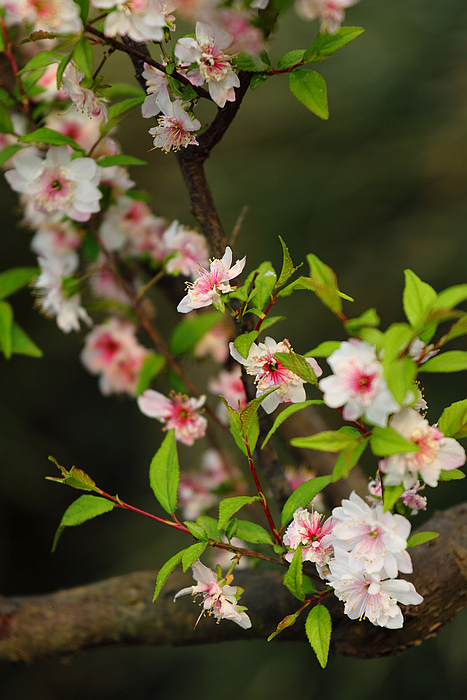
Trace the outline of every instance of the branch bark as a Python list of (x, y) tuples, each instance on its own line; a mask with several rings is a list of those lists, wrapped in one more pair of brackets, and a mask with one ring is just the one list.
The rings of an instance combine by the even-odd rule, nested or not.
[[(258, 569), (238, 571), (234, 582), (246, 588), (242, 601), (247, 607), (254, 627), (247, 631), (226, 620), (217, 626), (212, 618), (205, 618), (193, 629), (200, 610), (186, 598), (172, 603), (174, 593), (193, 582), (188, 574), (173, 573), (156, 603), (151, 603), (156, 576), (156, 571), (137, 572), (88, 585), (39, 596), (0, 598), (0, 662), (6, 663), (38, 661), (106, 646), (139, 645), (188, 645), (240, 639), (265, 638), (274, 630), (281, 619), (299, 608), (300, 604), (281, 584), (282, 571)], [(368, 622), (353, 622), (343, 615), (341, 603), (333, 596), (329, 596), (329, 606), (333, 620), (332, 651), (338, 654), (365, 658), (397, 654), (429, 637), (436, 635), (467, 603), (467, 502), (433, 517), (422, 529), (440, 532), (440, 538), (411, 550), (415, 573), (410, 578), (425, 600), (423, 605), (404, 608), (405, 625), (400, 631), (375, 627)], [(278, 640), (305, 640), (303, 621), (279, 634)]]

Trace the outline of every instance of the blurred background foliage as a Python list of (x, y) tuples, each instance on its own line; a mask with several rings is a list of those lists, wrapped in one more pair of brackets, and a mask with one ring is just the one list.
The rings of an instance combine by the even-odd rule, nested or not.
[[(208, 175), (227, 231), (232, 230), (243, 206), (250, 208), (236, 243), (237, 256), (247, 255), (250, 270), (266, 257), (280, 267), (279, 234), (285, 239), (296, 264), (312, 251), (336, 270), (341, 289), (356, 298), (347, 315), (356, 316), (372, 305), (378, 309), (383, 327), (402, 318), (403, 269), (409, 267), (437, 289), (466, 281), (467, 155), (467, 5), (465, 0), (372, 0), (347, 10), (346, 24), (364, 26), (365, 34), (318, 67), (328, 82), (330, 118), (326, 123), (311, 115), (288, 91), (286, 77), (279, 77), (248, 93), (235, 123), (207, 162)], [(66, 336), (32, 309), (27, 291), (15, 295), (14, 306), (23, 326), (44, 351), (45, 359), (0, 359), (0, 450), (3, 476), (0, 498), (0, 589), (3, 594), (40, 593), (138, 569), (159, 567), (178, 545), (185, 546), (178, 533), (164, 533), (136, 515), (118, 511), (64, 534), (54, 556), (49, 552), (55, 529), (75, 493), (43, 479), (55, 470), (46, 457), (50, 453), (68, 468), (73, 464), (88, 471), (104, 489), (153, 512), (157, 508), (147, 483), (147, 466), (161, 439), (159, 425), (142, 416), (132, 400), (101, 397), (94, 377), (87, 375), (77, 359), (83, 342), (79, 334)], [(0, 682), (1, 700), (104, 699), (201, 698), (211, 700), (227, 692), (240, 700), (266, 697), (272, 700), (296, 692), (306, 697), (392, 698), (396, 688), (415, 699), (442, 693), (444, 698), (464, 698), (467, 679), (465, 613), (440, 635), (399, 657), (368, 661), (334, 658), (323, 672), (306, 643), (244, 642), (201, 648), (99, 650), (72, 659), (4, 670)], [(150, 149), (149, 124), (136, 113), (120, 125), (117, 137), (126, 152), (149, 160), (149, 167), (133, 169), (132, 176), (153, 195), (154, 213), (194, 224), (175, 158)], [(305, 352), (327, 338), (343, 339), (342, 328), (309, 292), (299, 292), (277, 309), (288, 316), (287, 324), (277, 325), (276, 339), (286, 334), (297, 352)], [(29, 250), (29, 234), (16, 227), (15, 195), (1, 183), (4, 241), (2, 268), (36, 262)], [(428, 416), (434, 423), (445, 405), (465, 397), (465, 374), (427, 377), (425, 391), (430, 407)], [(314, 39), (317, 25), (301, 22), (290, 9), (272, 40), (271, 56), (277, 58), (292, 48), (306, 48)], [(431, 510), (466, 500), (467, 489), (461, 481), (428, 493)], [(125, 57), (114, 57), (108, 67), (108, 79), (132, 78), (132, 69)], [(187, 467), (194, 463), (193, 452), (181, 445), (181, 461)]]

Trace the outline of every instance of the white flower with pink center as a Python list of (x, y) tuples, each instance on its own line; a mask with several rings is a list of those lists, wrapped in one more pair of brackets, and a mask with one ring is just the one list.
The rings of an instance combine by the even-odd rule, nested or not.
[(242, 271), (246, 262), (246, 256), (238, 261), (232, 266), (232, 251), (230, 247), (227, 247), (223, 257), (220, 259), (215, 259), (211, 262), (209, 271), (203, 268), (198, 269), (198, 277), (193, 283), (187, 282), (187, 294), (178, 305), (177, 310), (182, 313), (187, 313), (194, 309), (205, 307), (214, 304), (218, 304), (221, 300), (220, 294), (226, 294), (233, 290), (230, 284), (230, 280), (238, 276)]
[(66, 256), (75, 251), (80, 247), (84, 233), (76, 228), (69, 219), (64, 219), (59, 215), (52, 216), (40, 223), (39, 227), (31, 241), (31, 249), (39, 256), (43, 258), (62, 257)]
[(182, 62), (182, 66), (188, 66), (193, 63), (197, 63), (200, 68), (188, 72), (187, 76), (193, 84), (198, 85), (203, 82), (207, 83), (211, 97), (219, 107), (224, 107), (227, 101), (235, 101), (236, 97), (234, 88), (239, 87), (240, 83), (231, 63), (232, 57), (223, 51), (232, 44), (233, 37), (227, 32), (219, 28), (214, 28), (202, 22), (197, 22), (195, 30), (196, 34), (196, 39), (188, 37), (183, 38), (178, 41), (175, 48), (175, 56)]
[(100, 227), (99, 232), (106, 247), (110, 250), (121, 250), (126, 246), (130, 254), (137, 256), (147, 254), (155, 260), (162, 261), (169, 253), (163, 240), (163, 233), (167, 226), (166, 220), (160, 217), (155, 217), (146, 203), (140, 200), (135, 200), (127, 196), (119, 196), (115, 204), (110, 206)]
[(62, 77), (62, 86), (64, 91), (74, 104), (78, 110), (89, 117), (102, 118), (106, 124), (108, 120), (107, 109), (105, 105), (106, 99), (97, 97), (92, 90), (81, 86), (81, 82), (84, 77), (84, 73), (79, 69), (75, 63), (71, 61), (67, 66)]
[(255, 56), (259, 55), (264, 45), (264, 39), (261, 30), (257, 27), (252, 25), (251, 22), (255, 14), (246, 9), (237, 8), (223, 9), (220, 14), (220, 20), (224, 29), (234, 38), (229, 48), (231, 52), (237, 52), (246, 53)]
[(42, 31), (60, 34), (75, 34), (81, 32), (83, 27), (79, 14), (79, 6), (72, 0), (3, 0), (0, 4), (6, 7), (10, 21), (27, 25), (32, 25), (32, 31)]
[(330, 571), (326, 578), (329, 585), (333, 587), (337, 597), (345, 603), (344, 612), (353, 620), (368, 619), (373, 625), (394, 629), (403, 628), (403, 616), (398, 604), (411, 605), (417, 605), (423, 602), (423, 597), (417, 593), (412, 583), (401, 579), (388, 578), (384, 569), (379, 572), (370, 573), (359, 569), (350, 557), (346, 559), (333, 559), (328, 564)]
[(80, 293), (68, 294), (64, 289), (64, 281), (75, 271), (77, 264), (77, 256), (75, 252), (62, 257), (39, 258), (39, 264), (41, 268), (41, 273), (34, 283), (34, 291), (37, 297), (39, 306), (46, 316), (56, 319), (57, 325), (65, 334), (73, 330), (80, 331), (80, 320), (92, 326), (92, 321), (86, 311), (81, 305)]
[[(238, 601), (239, 595), (237, 587), (228, 585), (226, 578), (218, 578), (216, 573), (204, 565), (199, 560), (192, 565), (193, 576), (197, 583), (197, 585), (184, 588), (175, 595), (174, 602), (178, 597), (189, 594), (196, 596), (201, 596), (203, 610), (201, 616), (206, 613), (214, 616), (216, 620), (227, 619), (233, 621), (241, 627), (247, 629), (251, 627), (251, 622), (244, 609), (238, 607)], [(230, 580), (234, 577), (229, 577)]]
[(199, 268), (208, 265), (208, 249), (205, 237), (197, 232), (187, 228), (175, 220), (166, 228), (163, 234), (163, 242), (170, 257), (165, 264), (165, 269), (167, 273), (175, 275), (180, 274), (196, 279)]
[(327, 32), (333, 34), (338, 31), (344, 18), (344, 9), (357, 3), (359, 0), (297, 0), (295, 7), (298, 15), (303, 19), (308, 20), (320, 19), (320, 29), (321, 33)]
[(203, 454), (200, 471), (187, 473), (181, 475), (178, 496), (179, 505), (183, 510), (183, 517), (188, 520), (194, 520), (202, 513), (219, 502), (219, 497), (213, 491), (230, 480), (230, 475), (223, 460), (218, 452), (213, 449), (209, 449)]
[(389, 389), (383, 375), (383, 367), (376, 355), (375, 348), (366, 342), (351, 338), (349, 341), (343, 342), (337, 350), (331, 354), (327, 361), (334, 374), (320, 380), (319, 387), (324, 394), (323, 398), (326, 405), (332, 408), (343, 407), (343, 418), (348, 421), (355, 421), (363, 415), (369, 422), (386, 428), (389, 414), (393, 413), (400, 408)]
[(45, 121), (45, 126), (61, 133), (75, 140), (84, 150), (89, 151), (97, 143), (100, 138), (100, 125), (102, 118), (89, 119), (83, 112), (79, 111), (73, 105), (66, 113), (60, 112), (52, 112), (47, 115)]
[(201, 128), (201, 123), (185, 110), (184, 106), (189, 108), (190, 104), (178, 99), (173, 102), (170, 100), (168, 92), (165, 88), (161, 88), (157, 99), (157, 103), (164, 115), (158, 119), (158, 126), (150, 128), (149, 132), (153, 138), (154, 148), (160, 148), (167, 153), (172, 149), (175, 152), (190, 145), (199, 145), (195, 136), (190, 132), (197, 131)]
[(137, 339), (135, 326), (131, 323), (112, 317), (104, 323), (94, 328), (87, 336), (85, 340), (85, 346), (81, 354), (81, 362), (91, 374), (99, 375), (99, 387), (104, 396), (113, 393), (128, 393), (131, 397), (135, 395), (138, 379), (142, 364), (149, 351), (140, 344)]
[(148, 118), (158, 115), (162, 108), (158, 105), (157, 100), (160, 91), (163, 86), (168, 90), (168, 76), (158, 69), (144, 62), (144, 70), (142, 74), (143, 77), (146, 81), (146, 89), (147, 95), (142, 106), (142, 115), (144, 118)]
[(229, 340), (232, 336), (230, 330), (226, 324), (221, 322), (208, 331), (194, 347), (193, 351), (194, 357), (202, 358), (210, 355), (217, 363), (224, 363), (229, 355)]
[(88, 221), (93, 213), (99, 211), (99, 201), (102, 195), (98, 187), (102, 170), (92, 158), (77, 158), (72, 161), (72, 156), (67, 146), (50, 147), (44, 160), (36, 154), (35, 149), (28, 149), (15, 156), (12, 161), (14, 168), (6, 173), (5, 176), (13, 190), (27, 195), (39, 211), (53, 213), (61, 211), (72, 219), (81, 222)]
[[(416, 485), (408, 489), (404, 490), (400, 498), (405, 506), (411, 509), (410, 515), (414, 516), (421, 510), (426, 510), (427, 504), (427, 498), (417, 493), (425, 487), (418, 480)], [(381, 503), (383, 496), (382, 485), (380, 476), (378, 475), (377, 479), (369, 481), (368, 488), (370, 495), (366, 497), (367, 501), (373, 506)]]
[(96, 8), (110, 11), (105, 20), (104, 27), (104, 34), (110, 37), (127, 36), (138, 42), (162, 41), (164, 37), (163, 29), (166, 25), (167, 21), (159, 0), (91, 0), (91, 5)]
[(149, 417), (157, 419), (164, 424), (164, 430), (175, 429), (175, 438), (180, 442), (187, 445), (193, 445), (195, 439), (204, 437), (207, 426), (207, 419), (198, 411), (204, 404), (206, 399), (204, 395), (196, 399), (179, 394), (172, 393), (169, 398), (158, 392), (148, 389), (137, 400), (141, 412)]
[(406, 489), (415, 485), (420, 477), (428, 486), (436, 487), (441, 470), (451, 470), (465, 465), (466, 457), (465, 449), (454, 439), (445, 437), (436, 426), (432, 426), (415, 410), (411, 408), (404, 408), (393, 416), (390, 422), (390, 426), (404, 437), (419, 447), (419, 453), (412, 453), (396, 454), (379, 461), (379, 468), (385, 474), (384, 483), (388, 485), (397, 485), (402, 483)]
[(311, 513), (304, 508), (300, 508), (294, 512), (293, 520), (289, 525), (284, 535), (283, 540), (284, 545), (292, 550), (285, 555), (285, 559), (291, 563), (294, 553), (298, 546), (302, 544), (302, 561), (309, 561), (315, 563), (319, 573), (334, 555), (332, 530), (335, 522), (332, 517), (327, 519), (319, 513), (313, 510)]
[[(268, 414), (274, 411), (280, 403), (286, 402), (299, 403), (306, 399), (304, 380), (283, 366), (281, 362), (275, 357), (275, 353), (281, 352), (286, 353), (292, 352), (292, 348), (288, 340), (277, 343), (270, 337), (266, 337), (265, 342), (251, 345), (248, 356), (246, 359), (238, 352), (232, 343), (230, 343), (230, 350), (232, 357), (245, 367), (248, 374), (255, 376), (255, 382), (257, 389), (256, 395), (260, 396), (268, 391), (277, 387), (277, 390), (264, 399), (261, 405)], [(312, 358), (305, 358), (317, 376), (321, 375), (322, 371), (317, 362)]]
[[(383, 511), (382, 504), (372, 508), (353, 491), (349, 498), (342, 501), (342, 505), (333, 509), (332, 514), (335, 521), (333, 532), (334, 539), (341, 541), (341, 549), (350, 553), (350, 559), (362, 570), (370, 574), (377, 573), (384, 568), (390, 577), (396, 577), (398, 572), (412, 573), (412, 562), (406, 549), (407, 541), (411, 528), (410, 522), (401, 515)], [(335, 555), (337, 559), (340, 550), (336, 549)]]
[[(233, 409), (244, 408), (247, 402), (246, 396), (241, 376), (241, 368), (237, 366), (230, 371), (222, 370), (216, 378), (210, 378), (208, 382), (208, 389), (213, 393), (223, 397)], [(225, 405), (221, 402), (218, 407), (217, 412), (220, 420), (225, 423), (229, 423), (229, 415)]]

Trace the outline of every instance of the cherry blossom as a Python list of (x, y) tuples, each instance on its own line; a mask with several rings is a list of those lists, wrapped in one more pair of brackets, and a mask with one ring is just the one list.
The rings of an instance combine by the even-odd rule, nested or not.
[(162, 11), (161, 4), (158, 0), (91, 0), (91, 5), (99, 9), (111, 10), (105, 19), (104, 28), (104, 34), (110, 37), (127, 36), (138, 42), (162, 41), (164, 37), (163, 29), (166, 25), (166, 17)]
[(175, 275), (180, 274), (196, 279), (199, 268), (208, 265), (208, 250), (206, 239), (201, 234), (186, 227), (175, 220), (165, 229), (162, 239), (168, 253), (169, 257), (165, 264), (165, 269), (167, 273)]
[(142, 115), (144, 118), (148, 118), (158, 115), (162, 108), (157, 104), (157, 99), (162, 86), (168, 89), (168, 79), (167, 75), (158, 69), (144, 62), (144, 69), (142, 76), (146, 81), (147, 88), (146, 89), (147, 95), (142, 106)]
[(214, 616), (216, 620), (227, 619), (234, 622), (244, 629), (249, 629), (251, 626), (251, 622), (247, 614), (244, 612), (245, 608), (238, 606), (238, 601), (239, 595), (237, 587), (228, 585), (227, 579), (219, 578), (216, 573), (204, 565), (199, 560), (192, 565), (193, 576), (198, 584), (183, 589), (175, 595), (174, 601), (181, 596), (189, 594), (202, 597), (202, 603), (203, 611), (201, 615), (206, 613)]
[(446, 437), (439, 430), (436, 426), (432, 426), (415, 410), (411, 408), (404, 408), (393, 416), (390, 422), (390, 426), (404, 437), (419, 447), (419, 453), (412, 453), (396, 454), (379, 461), (379, 468), (385, 474), (384, 483), (388, 485), (397, 485), (402, 483), (406, 489), (413, 487), (417, 483), (419, 475), (428, 486), (436, 487), (441, 471), (454, 469), (462, 466), (466, 460), (465, 450), (455, 439)]
[(37, 81), (36, 86), (41, 88), (41, 93), (31, 96), (31, 100), (34, 102), (51, 102), (55, 100), (66, 100), (67, 96), (63, 90), (57, 88), (57, 74), (59, 63), (58, 61), (50, 64), (45, 68), (42, 75)]
[(196, 62), (200, 68), (188, 72), (187, 76), (193, 84), (198, 85), (207, 82), (210, 95), (216, 104), (220, 107), (224, 107), (227, 100), (233, 102), (236, 98), (234, 88), (240, 85), (238, 77), (234, 71), (231, 62), (232, 57), (223, 51), (232, 44), (233, 37), (227, 32), (219, 28), (214, 28), (202, 22), (197, 22), (195, 27), (196, 39), (188, 37), (183, 38), (178, 41), (175, 48), (175, 56), (182, 62), (182, 66), (188, 66)]
[(246, 256), (238, 261), (232, 266), (232, 252), (231, 248), (227, 246), (224, 255), (221, 259), (215, 259), (211, 262), (209, 271), (200, 267), (198, 270), (198, 277), (193, 283), (187, 282), (187, 294), (178, 305), (177, 310), (182, 313), (187, 313), (194, 309), (205, 307), (213, 304), (219, 303), (221, 299), (220, 294), (225, 294), (231, 291), (230, 280), (238, 276), (242, 271), (246, 262)]
[(113, 317), (95, 328), (85, 338), (85, 346), (81, 354), (81, 360), (83, 364), (90, 373), (99, 375), (99, 387), (104, 396), (113, 393), (127, 393), (131, 396), (135, 396), (138, 379), (142, 364), (149, 351), (138, 343), (136, 336), (136, 328), (132, 323)]
[(190, 132), (197, 131), (201, 128), (201, 123), (184, 109), (184, 105), (188, 108), (190, 103), (185, 103), (178, 99), (173, 102), (170, 100), (168, 92), (165, 88), (161, 87), (157, 99), (157, 103), (164, 115), (158, 119), (158, 126), (150, 128), (149, 132), (153, 138), (154, 147), (159, 148), (168, 153), (171, 149), (175, 152), (190, 145), (199, 145), (195, 136)]
[(195, 346), (193, 352), (194, 356), (201, 358), (211, 355), (214, 360), (219, 363), (224, 363), (229, 355), (229, 340), (232, 336), (229, 328), (223, 321), (208, 331)]
[(324, 392), (323, 401), (331, 408), (343, 407), (343, 419), (353, 422), (363, 415), (369, 422), (382, 427), (386, 427), (389, 414), (393, 413), (400, 408), (389, 389), (383, 375), (383, 368), (376, 355), (375, 348), (362, 340), (352, 339), (344, 343), (326, 359), (334, 374), (319, 381), (319, 388)]
[[(414, 516), (421, 510), (426, 510), (427, 504), (427, 497), (421, 496), (417, 493), (425, 487), (417, 481), (416, 485), (408, 489), (404, 490), (400, 498), (405, 506), (411, 510), (410, 516)], [(367, 501), (372, 505), (377, 505), (382, 502), (383, 495), (382, 484), (380, 476), (378, 475), (377, 479), (369, 481), (368, 488), (370, 495), (366, 497)]]
[(106, 124), (108, 120), (107, 109), (105, 105), (106, 99), (97, 97), (91, 89), (82, 87), (81, 82), (84, 78), (84, 74), (73, 61), (70, 61), (65, 70), (62, 77), (62, 86), (65, 93), (72, 101), (78, 110), (90, 117), (101, 117)]
[(162, 261), (168, 253), (166, 246), (163, 241), (163, 233), (167, 226), (166, 220), (160, 217), (155, 217), (146, 203), (140, 200), (136, 200), (124, 195), (117, 198), (115, 203), (110, 206), (100, 227), (99, 232), (105, 245), (108, 250), (121, 250), (126, 246), (131, 254), (138, 256), (148, 254), (152, 259)]
[(70, 220), (66, 219), (59, 215), (52, 215), (40, 223), (34, 236), (31, 241), (31, 249), (39, 256), (43, 258), (61, 257), (66, 256), (80, 247), (83, 233), (74, 226)]
[(335, 523), (333, 530), (334, 538), (342, 541), (342, 547), (351, 554), (350, 559), (361, 569), (370, 574), (379, 572), (384, 568), (390, 577), (396, 577), (398, 572), (412, 573), (412, 562), (406, 549), (407, 541), (411, 528), (410, 522), (401, 515), (383, 511), (382, 504), (372, 508), (353, 491), (349, 498), (342, 501), (342, 505), (333, 509), (332, 513)]
[(263, 48), (264, 42), (263, 36), (261, 30), (257, 27), (252, 25), (250, 20), (254, 18), (254, 13), (245, 9), (235, 8), (229, 8), (221, 11), (220, 16), (220, 21), (223, 27), (233, 38), (233, 40), (230, 46), (230, 51), (246, 53), (255, 56), (259, 54)]
[[(307, 399), (304, 387), (304, 380), (283, 366), (281, 362), (275, 357), (275, 353), (282, 352), (292, 353), (292, 348), (288, 340), (277, 343), (270, 337), (266, 337), (265, 342), (251, 345), (248, 356), (246, 360), (236, 349), (233, 343), (230, 343), (230, 351), (233, 358), (246, 367), (247, 373), (255, 376), (255, 382), (257, 390), (256, 395), (260, 396), (273, 388), (278, 387), (276, 391), (265, 398), (261, 405), (268, 414), (274, 411), (280, 403), (285, 402), (299, 403)], [(305, 358), (317, 376), (321, 375), (322, 371), (317, 362), (312, 358)]]
[[(332, 517), (325, 520), (324, 516), (314, 510), (310, 513), (307, 509), (300, 508), (294, 512), (293, 520), (289, 525), (284, 535), (283, 540), (284, 545), (292, 550), (296, 550), (299, 545), (302, 544), (302, 561), (309, 561), (315, 563), (319, 572), (325, 566), (334, 555), (332, 530), (335, 522)], [(295, 552), (291, 551), (285, 555), (285, 559), (291, 563)]]
[(0, 5), (6, 9), (7, 24), (18, 24), (31, 25), (32, 31), (42, 31), (60, 34), (76, 34), (83, 30), (83, 26), (79, 14), (79, 6), (72, 0), (49, 0), (45, 1), (31, 0), (1, 0)]
[(367, 618), (373, 625), (394, 629), (403, 628), (403, 616), (398, 604), (417, 605), (423, 602), (423, 597), (417, 593), (412, 583), (401, 579), (388, 578), (384, 569), (378, 572), (371, 573), (360, 570), (350, 556), (346, 559), (333, 559), (328, 564), (330, 571), (326, 578), (329, 585), (333, 587), (337, 598), (345, 602), (344, 611), (352, 620), (357, 619), (361, 620)]
[[(230, 371), (222, 370), (216, 378), (210, 378), (208, 382), (208, 389), (213, 393), (223, 397), (231, 407), (237, 410), (239, 405), (243, 409), (247, 402), (246, 396), (241, 376), (241, 368), (237, 366)], [(229, 415), (225, 405), (221, 402), (218, 408), (217, 413), (220, 419), (225, 423), (229, 423)]]
[(181, 475), (178, 496), (179, 505), (183, 510), (183, 515), (186, 520), (194, 520), (201, 514), (219, 502), (219, 498), (213, 491), (229, 481), (230, 475), (221, 456), (217, 450), (209, 449), (203, 454), (199, 471), (193, 471)]
[(34, 149), (25, 149), (14, 157), (12, 161), (14, 168), (6, 173), (5, 176), (13, 190), (27, 195), (33, 202), (35, 207), (41, 211), (53, 213), (61, 211), (72, 219), (82, 222), (89, 220), (92, 213), (99, 211), (99, 199), (103, 196), (98, 187), (102, 170), (92, 158), (77, 158), (72, 161), (72, 156), (67, 146), (50, 147), (45, 158), (41, 158)]
[(332, 34), (336, 33), (339, 29), (344, 18), (344, 9), (357, 3), (359, 0), (297, 0), (295, 6), (297, 13), (302, 19), (309, 20), (320, 19), (320, 31)]
[(41, 268), (41, 273), (34, 283), (34, 290), (40, 307), (46, 316), (55, 317), (58, 326), (65, 334), (73, 330), (80, 331), (80, 319), (89, 325), (93, 322), (81, 304), (80, 293), (69, 295), (64, 290), (64, 280), (70, 276), (76, 268), (77, 262), (76, 254), (72, 253), (62, 257), (39, 258), (39, 264)]
[(164, 424), (164, 430), (175, 429), (175, 436), (178, 441), (186, 445), (193, 445), (195, 439), (202, 438), (205, 434), (208, 420), (198, 411), (204, 404), (206, 399), (204, 395), (196, 399), (179, 394), (172, 393), (169, 398), (158, 392), (148, 389), (137, 400), (141, 412), (149, 417), (157, 419)]
[[(87, 115), (80, 111), (73, 105), (66, 113), (60, 112), (50, 112), (45, 119), (45, 126), (61, 133), (73, 139), (84, 149), (88, 152), (97, 143), (100, 138), (100, 125), (103, 120), (102, 117), (90, 119)], [(101, 147), (102, 141), (107, 142), (104, 138), (99, 144)], [(95, 155), (95, 151), (93, 151), (93, 156)]]

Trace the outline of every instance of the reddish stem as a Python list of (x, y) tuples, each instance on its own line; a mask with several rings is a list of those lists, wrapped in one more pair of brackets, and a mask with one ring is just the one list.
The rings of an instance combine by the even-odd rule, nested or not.
[(275, 525), (267, 504), (266, 498), (262, 490), (256, 471), (249, 444), (247, 439), (245, 442), (248, 458), (250, 468), (258, 493), (260, 497), (262, 506), (266, 516), (272, 532), (277, 543), (282, 547), (282, 541), (278, 531)]
[(164, 519), (140, 509), (123, 502), (120, 498), (116, 497), (110, 495), (98, 488), (94, 489), (103, 496), (108, 499), (112, 501), (119, 507), (123, 509), (127, 509), (145, 516), (156, 521), (169, 526), (176, 529), (184, 532), (190, 534), (187, 527), (178, 522), (172, 522)]
[(271, 308), (277, 300), (277, 296), (273, 295), (273, 296), (270, 301), (264, 312), (264, 318), (260, 318), (258, 321), (254, 330), (259, 331), (263, 322), (267, 316), (267, 315)]

